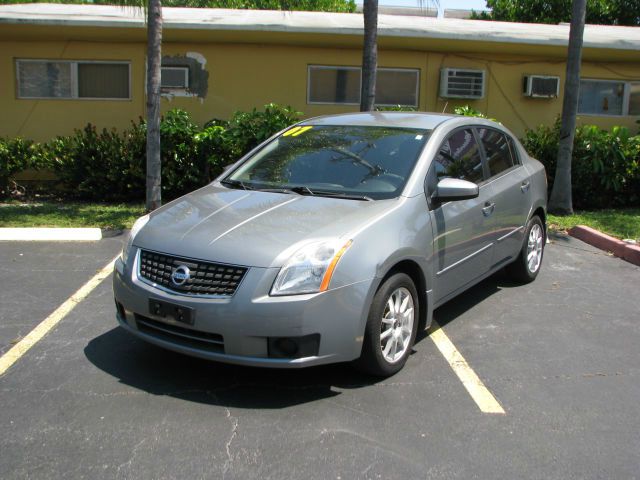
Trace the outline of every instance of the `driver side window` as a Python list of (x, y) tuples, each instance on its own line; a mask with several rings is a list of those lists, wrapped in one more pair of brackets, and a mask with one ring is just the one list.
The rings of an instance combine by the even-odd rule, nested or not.
[(484, 175), (480, 151), (474, 135), (471, 129), (462, 129), (456, 131), (445, 140), (441, 146), (439, 151), (434, 160), (434, 165), (437, 178), (439, 180), (446, 177), (451, 177), (466, 180), (477, 184), (484, 179)]

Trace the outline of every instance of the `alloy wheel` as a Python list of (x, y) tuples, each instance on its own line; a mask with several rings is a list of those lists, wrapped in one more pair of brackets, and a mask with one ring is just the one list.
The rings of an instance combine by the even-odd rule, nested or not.
[(527, 249), (527, 268), (531, 273), (535, 273), (539, 268), (541, 263), (544, 238), (543, 232), (541, 226), (537, 223), (532, 226), (529, 235)]
[(403, 286), (393, 291), (386, 303), (381, 323), (380, 342), (380, 346), (384, 359), (390, 363), (395, 363), (401, 359), (409, 347), (410, 342), (413, 329), (414, 317), (414, 303), (413, 298), (408, 289)]

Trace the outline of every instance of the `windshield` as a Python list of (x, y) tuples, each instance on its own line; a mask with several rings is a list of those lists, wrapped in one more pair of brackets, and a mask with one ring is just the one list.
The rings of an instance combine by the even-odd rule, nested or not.
[(406, 182), (431, 131), (417, 129), (356, 126), (297, 126), (290, 129), (264, 147), (223, 180), (223, 184), (232, 188), (272, 190), (302, 194), (334, 196), (362, 200), (393, 198), (399, 195)]

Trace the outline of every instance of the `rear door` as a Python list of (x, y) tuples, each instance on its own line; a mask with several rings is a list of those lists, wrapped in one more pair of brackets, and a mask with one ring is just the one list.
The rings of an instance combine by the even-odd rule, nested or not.
[(495, 245), (492, 263), (492, 268), (507, 263), (517, 255), (523, 243), (524, 230), (531, 206), (531, 192), (529, 175), (519, 159), (512, 139), (505, 133), (493, 128), (478, 128), (476, 130), (485, 155), (489, 178), (488, 183), (492, 186), (493, 194), (492, 203), (496, 203), (494, 214), (496, 225), (494, 240)]
[(479, 187), (479, 196), (473, 199), (447, 202), (442, 204), (432, 203), (430, 213), (434, 239), (433, 248), (436, 281), (434, 288), (436, 302), (444, 301), (459, 291), (466, 285), (489, 270), (493, 256), (492, 243), (494, 232), (493, 208), (492, 204), (493, 192), (491, 184), (487, 182), (480, 149), (472, 128), (463, 128), (453, 131), (442, 144), (428, 174), (426, 190), (430, 199), (439, 180), (448, 177), (463, 179), (476, 183)]

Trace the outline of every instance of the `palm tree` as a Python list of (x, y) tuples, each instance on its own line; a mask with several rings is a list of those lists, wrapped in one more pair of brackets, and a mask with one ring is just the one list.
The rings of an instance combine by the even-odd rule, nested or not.
[(146, 211), (152, 211), (161, 206), (161, 163), (160, 140), (160, 96), (161, 74), (161, 52), (163, 20), (162, 15), (162, 0), (148, 0), (147, 11), (147, 99), (146, 103), (147, 113), (147, 135), (146, 144), (147, 148), (146, 193)]
[[(360, 107), (360, 111), (373, 111), (375, 107), (376, 74), (377, 66), (377, 30), (378, 8), (378, 0), (364, 0), (363, 5), (364, 29), (364, 40), (362, 70), (361, 100)], [(419, 7), (424, 8), (427, 2), (433, 4), (437, 10), (439, 6), (439, 0), (418, 0)]]
[(569, 37), (566, 76), (558, 153), (555, 177), (549, 202), (548, 209), (551, 213), (563, 215), (573, 214), (572, 197), (571, 164), (579, 94), (581, 58), (586, 10), (586, 0), (573, 0), (572, 14)]
[(378, 0), (364, 0), (363, 6), (364, 28), (364, 40), (362, 70), (361, 100), (360, 105), (360, 111), (370, 111), (374, 110), (375, 102), (376, 75), (377, 65), (377, 28), (378, 6)]
[(161, 58), (162, 30), (163, 23), (162, 12), (162, 0), (114, 0), (114, 3), (126, 8), (139, 8), (145, 12), (147, 27), (146, 106), (146, 198), (145, 206), (147, 213), (161, 207), (161, 162), (160, 139), (160, 108)]

